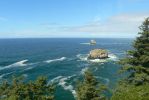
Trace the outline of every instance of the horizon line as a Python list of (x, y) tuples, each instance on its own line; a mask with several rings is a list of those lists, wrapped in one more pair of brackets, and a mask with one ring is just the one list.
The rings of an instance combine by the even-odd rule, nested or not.
[(70, 39), (68, 38), (73, 39), (73, 38), (75, 39), (79, 38), (77, 39), (82, 38), (92, 39), (105, 38), (110, 38), (108, 39), (112, 38), (115, 39), (113, 38), (118, 39), (133, 39), (137, 37), (12, 37), (8, 38), (10, 37), (6, 38), (1, 38), (0, 36), (0, 39)]

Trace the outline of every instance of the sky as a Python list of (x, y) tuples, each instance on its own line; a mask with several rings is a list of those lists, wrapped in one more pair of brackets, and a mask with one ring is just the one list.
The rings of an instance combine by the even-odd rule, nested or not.
[(149, 16), (149, 0), (0, 0), (0, 38), (88, 38), (92, 37), (97, 38), (132, 38), (136, 37), (139, 31), (139, 27), (144, 19)]

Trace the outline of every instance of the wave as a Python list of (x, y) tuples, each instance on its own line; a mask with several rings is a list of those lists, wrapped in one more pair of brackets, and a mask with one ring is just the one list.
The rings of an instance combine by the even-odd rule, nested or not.
[(29, 60), (22, 60), (20, 61), (19, 61), (10, 65), (9, 65), (5, 67), (10, 67), (23, 66), (27, 66), (27, 64), (24, 64)]
[(11, 72), (7, 73), (0, 75), (0, 79), (1, 79), (5, 76), (12, 74), (14, 72)]
[(65, 90), (69, 90), (73, 95), (75, 98), (76, 96), (76, 91), (75, 91), (73, 86), (71, 85), (67, 85), (66, 79), (67, 80), (74, 76), (75, 75), (72, 76), (61, 78), (58, 85), (62, 86)]
[(115, 55), (111, 53), (108, 55), (110, 57), (106, 59), (88, 59), (88, 54), (79, 54), (77, 56), (76, 54), (77, 58), (81, 59), (77, 61), (86, 61), (96, 63), (102, 63), (106, 62), (110, 60), (111, 61), (117, 61), (118, 59), (119, 58)]
[(76, 97), (76, 90), (75, 92), (74, 87), (66, 82), (68, 80), (77, 75), (73, 75), (71, 76), (66, 77), (62, 76), (58, 76), (49, 81), (48, 84), (53, 83), (58, 83), (58, 85), (63, 87), (64, 89), (65, 90), (71, 91), (70, 92), (74, 95), (72, 96)]
[(22, 71), (27, 71), (33, 69), (35, 67), (29, 67), (25, 69)]
[(34, 66), (30, 66), (24, 67), (26, 68), (22, 70), (22, 72), (30, 70), (36, 67), (35, 66), (36, 65), (40, 63), (41, 62), (37, 62), (33, 63), (26, 64), (28, 65), (34, 65)]
[(108, 56), (110, 57), (107, 59), (111, 60), (116, 61), (118, 60), (118, 57), (117, 56), (113, 54), (109, 54)]
[(58, 76), (54, 78), (48, 82), (48, 84), (58, 82), (59, 80), (60, 79), (64, 76)]
[(58, 61), (62, 61), (66, 59), (66, 57), (61, 57), (61, 58), (50, 60), (44, 61), (47, 63), (55, 62)]
[(29, 60), (22, 60), (17, 62), (4, 67), (1, 67), (0, 70), (6, 69), (14, 67), (19, 67), (20, 66), (21, 67), (29, 65), (25, 63)]
[(78, 54), (76, 55), (77, 57), (78, 58), (82, 61), (87, 61), (88, 59), (88, 54)]

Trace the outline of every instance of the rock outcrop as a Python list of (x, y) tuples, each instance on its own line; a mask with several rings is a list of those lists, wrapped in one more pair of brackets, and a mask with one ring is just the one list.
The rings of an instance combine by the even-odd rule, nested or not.
[(103, 59), (108, 58), (108, 52), (106, 50), (102, 49), (93, 49), (95, 50), (91, 50), (89, 54), (88, 59)]
[(90, 45), (96, 45), (96, 41), (95, 40), (91, 40), (90, 43)]

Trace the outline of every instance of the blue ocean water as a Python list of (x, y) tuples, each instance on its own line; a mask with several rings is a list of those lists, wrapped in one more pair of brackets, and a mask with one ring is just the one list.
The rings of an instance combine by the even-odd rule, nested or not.
[[(118, 74), (117, 73), (121, 66), (117, 64), (118, 60), (125, 56), (125, 52), (130, 49), (131, 49), (131, 44), (133, 40), (134, 39), (125, 39), (99, 38), (95, 39), (97, 43), (98, 44), (93, 46), (88, 44), (88, 42), (92, 39), (86, 38), (45, 38), (43, 39), (0, 39), (0, 82), (4, 79), (11, 79), (12, 75), (19, 76), (23, 75), (27, 81), (36, 79), (37, 76), (43, 75), (48, 77), (48, 83), (54, 82), (57, 86), (56, 93), (56, 100), (74, 100), (75, 96), (75, 85), (76, 81), (82, 77), (84, 71), (88, 69), (90, 69), (99, 81), (100, 81), (105, 84), (110, 88), (113, 89), (120, 78), (120, 75)], [(102, 61), (96, 60), (91, 61), (87, 60), (87, 54), (88, 54), (90, 50), (94, 49), (95, 48), (100, 48), (107, 49), (109, 53), (110, 58), (106, 60)]]

